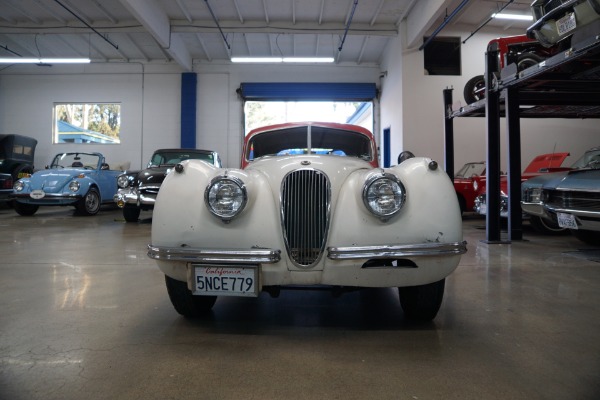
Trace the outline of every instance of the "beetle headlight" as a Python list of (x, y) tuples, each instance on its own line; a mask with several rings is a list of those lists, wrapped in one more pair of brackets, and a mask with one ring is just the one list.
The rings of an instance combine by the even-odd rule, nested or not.
[(15, 182), (13, 186), (13, 188), (16, 192), (20, 192), (23, 191), (25, 186), (22, 181), (18, 180), (20, 181)]
[(129, 177), (126, 175), (120, 175), (117, 179), (117, 183), (118, 187), (123, 189), (128, 187), (130, 183)]
[(403, 185), (395, 175), (384, 173), (384, 174), (372, 176), (365, 184), (363, 191), (363, 201), (367, 209), (376, 216), (383, 220), (387, 220), (397, 213), (402, 207), (405, 201), (406, 191)]
[(80, 183), (79, 182), (74, 180), (69, 183), (69, 190), (73, 192), (77, 192), (78, 191), (80, 187)]
[(235, 177), (225, 177), (221, 176), (213, 179), (205, 191), (205, 201), (208, 208), (211, 213), (220, 218), (226, 223), (241, 213), (244, 208), (247, 201), (247, 191), (242, 181)]

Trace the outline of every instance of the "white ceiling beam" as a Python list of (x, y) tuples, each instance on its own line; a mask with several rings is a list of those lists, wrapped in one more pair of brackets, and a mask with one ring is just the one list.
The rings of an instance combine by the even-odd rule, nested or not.
[(238, 15), (239, 21), (242, 25), (244, 23), (244, 19), (241, 13), (237, 0), (233, 0), (234, 6)]
[(199, 43), (202, 50), (206, 56), (207, 59), (210, 63), (212, 60), (212, 58), (206, 47), (202, 38), (200, 34), (196, 34), (196, 37)]
[(382, 8), (385, 1), (386, 0), (380, 0), (380, 1), (376, 10), (370, 22), (370, 25), (373, 26), (378, 18)]
[(177, 4), (189, 23), (193, 23), (193, 19), (189, 11), (185, 5), (182, 0), (176, 0)]
[(452, 6), (453, 0), (429, 0), (427, 1), (417, 1), (407, 16), (406, 21), (406, 41), (409, 48), (422, 45), (423, 37), (433, 26), (432, 26), (446, 11), (448, 7)]
[(61, 3), (66, 7), (73, 13), (77, 15), (82, 20), (86, 23), (90, 25), (92, 25), (93, 21), (89, 19), (86, 15), (82, 14), (84, 13), (76, 7), (68, 0), (61, 0)]
[(269, 23), (269, 16), (267, 7), (266, 0), (262, 0), (264, 12), (265, 17), (265, 21), (268, 25)]
[(325, 0), (321, 0), (321, 4), (319, 16), (318, 21), (318, 25), (321, 25), (323, 17), (324, 10)]
[(33, 17), (30, 13), (25, 10), (19, 5), (14, 4), (11, 0), (7, 0), (6, 4), (25, 17), (34, 22), (38, 24), (40, 23), (40, 19)]
[(154, 0), (119, 0), (132, 14), (150, 33), (163, 49), (183, 68), (188, 71), (192, 70), (192, 59), (182, 39), (177, 34), (171, 33), (171, 27), (169, 19), (165, 12), (162, 10)]

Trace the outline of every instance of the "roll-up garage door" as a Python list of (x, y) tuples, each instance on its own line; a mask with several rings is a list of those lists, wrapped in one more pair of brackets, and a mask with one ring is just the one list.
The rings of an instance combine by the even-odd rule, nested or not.
[(238, 92), (244, 100), (259, 101), (371, 101), (377, 96), (377, 90), (374, 83), (324, 83), (284, 82), (271, 83), (257, 82), (245, 82), (240, 85)]

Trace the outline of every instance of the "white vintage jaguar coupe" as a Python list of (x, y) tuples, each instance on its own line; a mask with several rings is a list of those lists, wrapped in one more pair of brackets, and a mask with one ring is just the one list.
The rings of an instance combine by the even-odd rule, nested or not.
[(414, 157), (390, 168), (379, 168), (375, 142), (369, 130), (354, 125), (326, 123), (288, 123), (255, 129), (245, 139), (240, 169), (219, 168), (199, 160), (190, 160), (179, 163), (163, 182), (154, 208), (151, 243), (148, 247), (148, 254), (165, 274), (167, 291), (175, 310), (186, 317), (199, 316), (210, 311), (218, 296), (257, 296), (262, 290), (275, 296), (284, 288), (329, 288), (337, 290), (382, 287), (398, 287), (400, 301), (406, 319), (429, 320), (436, 316), (443, 298), (445, 278), (456, 268), (467, 245), (462, 239), (461, 214), (452, 183), (447, 174), (430, 158)]

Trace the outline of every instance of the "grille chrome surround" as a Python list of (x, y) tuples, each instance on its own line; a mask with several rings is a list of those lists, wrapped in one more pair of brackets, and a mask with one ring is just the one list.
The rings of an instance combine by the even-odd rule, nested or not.
[(550, 190), (545, 190), (544, 197), (547, 198), (546, 205), (552, 209), (560, 209), (579, 210), (583, 212), (587, 212), (600, 213), (600, 193), (591, 191), (572, 191)]
[(330, 213), (331, 187), (329, 179), (322, 171), (307, 168), (293, 171), (287, 174), (282, 181), (280, 195), (282, 230), (287, 252), (294, 265), (306, 269), (310, 268), (318, 263), (324, 252), (329, 227)]

